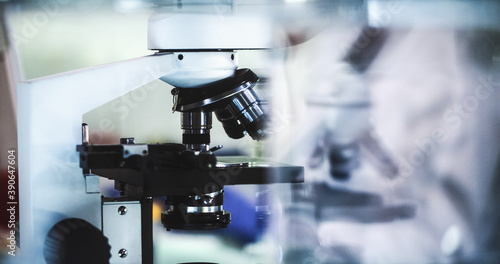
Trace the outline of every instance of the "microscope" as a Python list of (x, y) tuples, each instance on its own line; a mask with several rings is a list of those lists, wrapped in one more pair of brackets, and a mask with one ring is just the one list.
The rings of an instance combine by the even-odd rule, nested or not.
[[(148, 26), (148, 48), (156, 52), (150, 56), (64, 73), (23, 82), (19, 85), (18, 99), (20, 198), (20, 258), (22, 263), (153, 263), (152, 197), (165, 197), (166, 210), (162, 212), (161, 221), (165, 229), (206, 230), (225, 228), (231, 223), (230, 212), (223, 209), (225, 185), (285, 183), (299, 183), (304, 181), (302, 167), (270, 164), (266, 161), (240, 157), (217, 157), (214, 153), (223, 146), (211, 146), (210, 133), (213, 115), (221, 122), (228, 136), (237, 139), (248, 135), (255, 140), (262, 140), (269, 131), (266, 104), (253, 89), (260, 78), (249, 69), (238, 69), (238, 50), (271, 49), (271, 23), (262, 17), (242, 15), (180, 12), (163, 12), (161, 6), (157, 13), (151, 16)], [(171, 143), (137, 144), (134, 138), (123, 138), (114, 145), (95, 145), (89, 142), (89, 126), (82, 122), (82, 115), (109, 101), (152, 81), (159, 79), (172, 85), (173, 110), (181, 113), (182, 144)], [(120, 197), (102, 197), (99, 185), (100, 176), (114, 180), (115, 188), (120, 191)]]

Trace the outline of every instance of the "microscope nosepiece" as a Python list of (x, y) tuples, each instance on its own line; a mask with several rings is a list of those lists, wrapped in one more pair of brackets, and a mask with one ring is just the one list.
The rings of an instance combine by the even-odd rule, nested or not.
[(264, 136), (264, 129), (266, 117), (262, 102), (260, 100), (253, 89), (249, 88), (235, 95), (232, 99), (226, 106), (227, 107), (214, 111), (218, 119), (222, 124), (228, 136), (235, 139), (243, 137), (245, 131), (255, 140), (261, 140)]
[(196, 88), (174, 88), (172, 92), (174, 96), (174, 110), (182, 112), (201, 111), (214, 112), (217, 118), (222, 124), (228, 136), (235, 139), (242, 138), (246, 132), (255, 140), (262, 140), (265, 136), (265, 129), (267, 122), (265, 103), (259, 97), (253, 88), (259, 79), (259, 77), (249, 69), (241, 69), (236, 71), (234, 76)]

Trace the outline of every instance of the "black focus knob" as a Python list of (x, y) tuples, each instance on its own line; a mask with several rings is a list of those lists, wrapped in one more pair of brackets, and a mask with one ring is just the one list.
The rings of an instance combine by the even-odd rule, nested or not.
[(44, 256), (47, 264), (108, 264), (111, 257), (110, 250), (111, 248), (107, 239), (100, 230), (88, 222), (84, 220), (76, 218), (70, 218), (61, 221), (54, 225), (49, 232), (45, 240), (44, 249)]

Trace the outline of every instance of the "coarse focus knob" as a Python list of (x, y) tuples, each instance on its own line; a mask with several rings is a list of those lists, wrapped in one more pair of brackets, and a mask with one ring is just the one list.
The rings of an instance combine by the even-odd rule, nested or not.
[(111, 257), (110, 250), (111, 248), (107, 239), (100, 230), (88, 222), (84, 220), (76, 218), (70, 218), (61, 221), (54, 225), (49, 232), (45, 240), (44, 249), (44, 256), (47, 264), (107, 264)]

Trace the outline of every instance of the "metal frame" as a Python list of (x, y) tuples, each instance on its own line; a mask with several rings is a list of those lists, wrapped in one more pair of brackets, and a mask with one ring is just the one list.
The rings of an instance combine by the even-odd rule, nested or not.
[(122, 198), (102, 198), (102, 229), (103, 233), (109, 240), (111, 247), (111, 255), (110, 264), (129, 264), (133, 263), (152, 264), (153, 260), (152, 214), (152, 198), (147, 198), (140, 200), (133, 200)]

